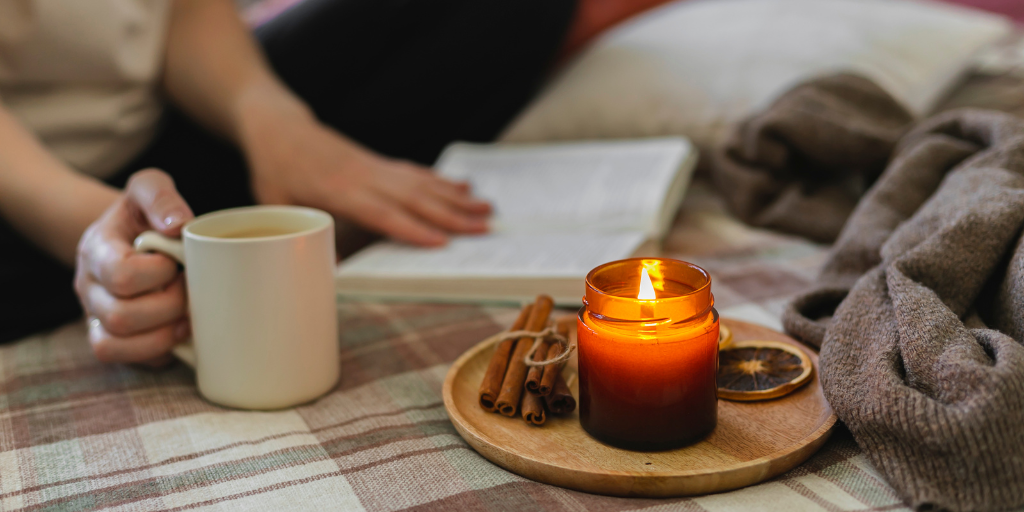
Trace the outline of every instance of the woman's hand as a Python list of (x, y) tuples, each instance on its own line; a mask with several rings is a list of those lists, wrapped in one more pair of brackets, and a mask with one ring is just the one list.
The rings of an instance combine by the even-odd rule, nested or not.
[(292, 116), (285, 120), (265, 123), (247, 133), (245, 146), (252, 171), (253, 188), (259, 203), (296, 204), (319, 208), (341, 218), (349, 219), (365, 227), (402, 241), (425, 246), (445, 245), (449, 233), (483, 233), (487, 231), (486, 216), (490, 214), (490, 204), (472, 197), (468, 184), (453, 182), (437, 176), (428, 169), (408, 162), (393, 160), (377, 155), (310, 117)]
[(182, 225), (193, 217), (191, 210), (176, 190), (172, 179), (160, 170), (148, 169), (134, 174), (129, 181), (124, 193), (83, 235), (78, 246), (75, 287), (89, 319), (89, 339), (96, 356), (102, 361), (160, 365), (170, 361), (169, 351), (174, 345), (188, 337), (190, 333), (184, 282), (176, 262), (161, 254), (137, 253), (133, 248), (133, 240), (144, 231), (154, 229), (169, 237), (180, 236)]

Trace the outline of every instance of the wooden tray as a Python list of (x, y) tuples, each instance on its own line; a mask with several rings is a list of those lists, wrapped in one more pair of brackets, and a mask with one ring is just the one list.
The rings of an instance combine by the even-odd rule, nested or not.
[[(540, 427), (527, 425), (520, 417), (510, 418), (482, 410), (478, 404), (478, 388), (494, 348), (477, 345), (461, 356), (449, 370), (443, 388), (444, 403), (451, 420), (462, 437), (477, 451), (492, 462), (524, 477), (554, 485), (586, 492), (618, 496), (661, 497), (714, 493), (756, 484), (791, 469), (806, 460), (825, 443), (837, 419), (823, 396), (817, 373), (817, 355), (785, 335), (761, 326), (734, 320), (722, 319), (732, 330), (735, 341), (761, 339), (785, 342), (798, 346), (810, 356), (816, 370), (809, 384), (786, 396), (773, 400), (743, 403), (719, 400), (717, 427), (708, 438), (692, 446), (664, 452), (633, 452), (604, 445), (587, 435), (579, 423), (578, 412), (562, 417), (549, 416), (547, 423)], [(565, 370), (574, 394), (578, 399), (575, 356)]]

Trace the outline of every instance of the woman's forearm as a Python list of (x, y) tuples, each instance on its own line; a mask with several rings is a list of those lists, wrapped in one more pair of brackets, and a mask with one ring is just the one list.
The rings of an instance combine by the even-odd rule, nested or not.
[(167, 42), (164, 85), (172, 100), (190, 115), (211, 129), (230, 139), (245, 150), (247, 125), (283, 119), (312, 120), (313, 116), (307, 106), (274, 75), (250, 32), (240, 19), (231, 0), (174, 0)]
[(37, 138), (32, 134), (0, 104), (0, 215), (17, 230), (40, 247), (66, 264), (73, 265), (78, 241), (84, 231), (119, 195), (116, 190), (88, 176), (76, 172), (47, 151)]

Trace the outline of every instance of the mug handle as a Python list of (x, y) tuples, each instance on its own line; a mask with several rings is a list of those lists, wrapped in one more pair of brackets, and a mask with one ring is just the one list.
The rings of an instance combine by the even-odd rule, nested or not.
[[(155, 231), (145, 231), (134, 240), (134, 247), (137, 252), (160, 252), (172, 258), (184, 266), (185, 265), (184, 246), (180, 240), (168, 238)], [(172, 348), (172, 354), (187, 365), (195, 369), (197, 364), (197, 358), (192, 339), (178, 344)]]

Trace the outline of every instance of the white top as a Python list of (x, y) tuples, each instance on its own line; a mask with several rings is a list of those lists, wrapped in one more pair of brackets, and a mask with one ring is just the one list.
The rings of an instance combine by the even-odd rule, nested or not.
[(156, 85), (162, 65), (169, 10), (169, 0), (0, 0), (0, 101), (56, 155), (78, 170), (99, 177), (107, 177), (136, 156), (152, 139), (162, 108)]

